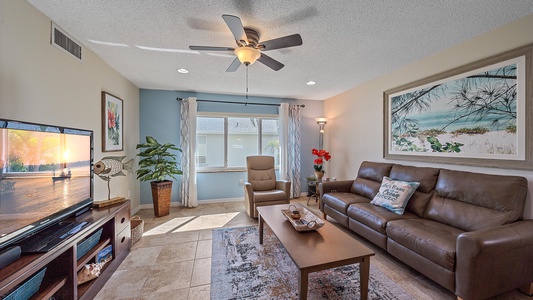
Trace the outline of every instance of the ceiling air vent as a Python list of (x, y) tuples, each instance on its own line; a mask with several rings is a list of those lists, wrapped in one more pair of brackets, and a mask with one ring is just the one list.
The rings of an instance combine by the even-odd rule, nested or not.
[(82, 48), (79, 42), (76, 41), (71, 37), (63, 30), (59, 27), (56, 24), (52, 23), (51, 32), (51, 42), (55, 47), (64, 51), (74, 56), (80, 60), (82, 59)]

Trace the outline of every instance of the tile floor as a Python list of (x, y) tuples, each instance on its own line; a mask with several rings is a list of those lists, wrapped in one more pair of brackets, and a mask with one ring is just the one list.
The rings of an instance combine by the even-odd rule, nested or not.
[[(136, 213), (145, 221), (143, 238), (131, 248), (131, 252), (99, 293), (95, 299), (174, 299), (181, 300), (210, 299), (211, 255), (212, 248), (211, 233), (212, 228), (256, 225), (257, 221), (246, 214), (243, 202), (230, 202), (232, 203), (204, 204), (192, 209), (172, 207), (170, 215), (162, 218), (155, 218), (151, 209), (145, 209)], [(456, 299), (453, 294), (383, 251), (339, 225), (344, 230), (377, 253), (370, 262), (417, 299)], [(532, 299), (517, 291), (513, 291), (492, 299), (505, 300)], [(307, 207), (319, 215), (318, 205), (312, 200)], [(306, 203), (306, 196), (290, 202)], [(332, 218), (327, 219), (333, 223)]]
[(193, 209), (172, 207), (170, 215), (162, 218), (155, 218), (151, 209), (140, 210), (137, 214), (145, 221), (143, 238), (132, 247), (131, 252), (99, 293), (95, 299), (210, 299), (211, 255), (212, 246), (211, 233), (212, 228), (257, 225), (257, 220), (250, 218), (245, 212), (243, 202), (230, 202), (232, 203), (206, 204)]

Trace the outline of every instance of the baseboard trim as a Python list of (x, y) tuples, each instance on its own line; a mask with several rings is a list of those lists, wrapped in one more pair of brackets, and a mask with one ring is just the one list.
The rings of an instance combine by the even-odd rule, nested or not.
[(215, 199), (199, 200), (199, 205), (204, 204), (224, 203), (229, 202), (240, 202), (244, 201), (244, 197), (239, 197), (237, 198), (225, 198)]
[[(202, 200), (198, 200), (198, 205), (209, 204), (223, 203), (232, 202), (240, 202), (244, 201), (244, 197), (241, 197), (237, 198), (226, 198), (214, 199)], [(138, 213), (137, 212), (141, 209), (153, 209), (153, 204), (140, 204), (140, 205), (133, 209), (132, 210), (132, 214)], [(182, 207), (182, 204), (179, 202), (171, 202), (170, 205), (172, 207)]]
[(132, 216), (136, 214), (141, 208), (140, 204), (139, 206), (138, 206), (134, 208), (132, 208), (131, 213)]
[[(138, 207), (137, 211), (141, 209), (153, 209), (153, 204), (142, 204)], [(181, 203), (175, 202), (171, 202), (170, 205), (172, 207), (181, 207), (182, 205)]]

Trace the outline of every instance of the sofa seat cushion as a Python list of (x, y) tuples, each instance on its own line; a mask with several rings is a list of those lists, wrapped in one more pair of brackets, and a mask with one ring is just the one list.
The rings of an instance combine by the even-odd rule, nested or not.
[(281, 200), (279, 201), (287, 200), (287, 194), (282, 190), (273, 190), (269, 191), (254, 191), (254, 202), (258, 203), (259, 202), (263, 202), (274, 201)]
[(405, 220), (399, 220), (391, 221), (387, 224), (386, 233), (389, 239), (392, 240), (410, 250), (450, 271), (454, 271), (456, 251), (456, 245), (457, 237), (465, 231), (440, 223), (425, 219), (409, 219)]
[(365, 225), (382, 234), (385, 234), (386, 228), (388, 222), (394, 220), (401, 220), (405, 219), (418, 218), (417, 216), (411, 213), (406, 212), (402, 215), (398, 215), (383, 207), (377, 206), (370, 203), (356, 203), (348, 206), (348, 214), (349, 218), (354, 220)]
[(355, 194), (348, 192), (333, 192), (324, 194), (321, 198), (321, 201), (326, 205), (346, 215), (347, 215), (347, 210), (349, 205), (355, 203), (369, 203), (371, 200), (365, 197)]

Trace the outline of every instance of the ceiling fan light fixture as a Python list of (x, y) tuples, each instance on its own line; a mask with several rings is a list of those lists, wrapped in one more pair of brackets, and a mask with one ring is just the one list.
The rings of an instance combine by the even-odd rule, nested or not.
[(240, 47), (234, 50), (235, 55), (238, 57), (239, 61), (245, 65), (250, 65), (254, 63), (255, 61), (261, 57), (261, 53), (256, 49), (249, 46), (243, 46), (245, 47)]
[(278, 71), (284, 67), (282, 63), (261, 52), (272, 50), (300, 46), (303, 44), (300, 34), (294, 34), (260, 42), (260, 34), (256, 29), (248, 27), (244, 27), (240, 18), (236, 16), (224, 14), (222, 17), (230, 30), (234, 38), (237, 45), (237, 49), (228, 47), (212, 46), (198, 46), (190, 45), (189, 49), (195, 51), (216, 51), (225, 52), (232, 51), (238, 58), (234, 58), (232, 62), (226, 70), (226, 72), (235, 72), (241, 64), (248, 66), (258, 61), (273, 70)]

